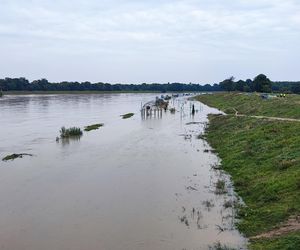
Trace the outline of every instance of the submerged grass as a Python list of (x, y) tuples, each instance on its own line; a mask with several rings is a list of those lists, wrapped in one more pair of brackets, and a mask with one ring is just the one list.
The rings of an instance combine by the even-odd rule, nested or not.
[(69, 128), (62, 127), (60, 131), (60, 137), (62, 138), (79, 137), (83, 135), (81, 134), (83, 134), (81, 129), (77, 127), (73, 127)]
[[(206, 138), (212, 147), (216, 149), (222, 161), (222, 168), (231, 175), (237, 192), (243, 199), (246, 205), (240, 208), (238, 213), (239, 221), (237, 226), (242, 233), (249, 237), (267, 232), (286, 220), (291, 216), (300, 214), (300, 122), (274, 121), (244, 117), (209, 115), (210, 124), (206, 131)], [(270, 239), (251, 240), (250, 249), (298, 249), (294, 246), (300, 246), (300, 232), (293, 232)], [(293, 107), (289, 112), (283, 112), (291, 104), (284, 104), (280, 110), (272, 111), (268, 104), (263, 104), (253, 96), (257, 103), (246, 101), (251, 97), (246, 96), (245, 102), (242, 106), (245, 113), (256, 115), (252, 110), (257, 110), (260, 114), (275, 116), (284, 114), (289, 118), (298, 118), (299, 108)], [(232, 105), (238, 94), (218, 94), (205, 96), (205, 103), (222, 109)], [(294, 102), (299, 97), (289, 96)], [(211, 105), (217, 101), (220, 105)], [(238, 105), (233, 107), (241, 107), (238, 100)]]
[(104, 124), (100, 123), (101, 124), (96, 124), (90, 125), (85, 127), (84, 131), (90, 132), (89, 131), (100, 129), (99, 128), (104, 126)]
[(128, 113), (120, 116), (124, 119), (132, 118), (130, 117), (134, 116), (134, 113)]
[(215, 194), (223, 194), (227, 193), (226, 186), (226, 184), (224, 180), (219, 179), (216, 184)]
[(176, 113), (176, 109), (174, 108), (170, 108), (170, 112), (171, 114), (175, 114)]
[(32, 154), (20, 153), (22, 154), (17, 154), (13, 153), (15, 154), (8, 155), (3, 158), (2, 161), (8, 161), (12, 160), (11, 161), (16, 159), (19, 158), (23, 158), (23, 156), (33, 156)]
[(232, 248), (225, 245), (223, 245), (219, 242), (216, 243), (214, 243), (211, 247), (210, 245), (208, 249), (211, 250), (235, 250), (235, 248)]

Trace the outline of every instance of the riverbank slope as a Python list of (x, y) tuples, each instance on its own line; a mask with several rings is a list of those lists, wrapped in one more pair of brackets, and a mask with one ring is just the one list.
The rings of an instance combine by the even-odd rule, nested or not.
[[(231, 94), (221, 93), (223, 94), (204, 95), (198, 96), (197, 100), (231, 114), (226, 116), (209, 115), (210, 124), (206, 132), (206, 137), (211, 146), (216, 149), (222, 161), (222, 168), (231, 175), (237, 192), (247, 205), (239, 209), (239, 215), (240, 221), (238, 225), (239, 230), (251, 239), (249, 249), (299, 249), (300, 243), (299, 219), (300, 211), (300, 122), (268, 119), (267, 116), (300, 119), (300, 96), (291, 95), (286, 98), (274, 98), (265, 100), (254, 94), (249, 95), (238, 93)], [(266, 117), (262, 118), (250, 117), (258, 115)], [(244, 115), (238, 117), (237, 113)]]

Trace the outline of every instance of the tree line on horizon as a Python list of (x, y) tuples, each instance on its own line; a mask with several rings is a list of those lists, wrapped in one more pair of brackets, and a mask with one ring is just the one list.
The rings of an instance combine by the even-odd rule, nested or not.
[(272, 82), (267, 76), (260, 74), (252, 80), (248, 79), (245, 81), (241, 80), (235, 81), (234, 77), (231, 77), (217, 84), (217, 83), (212, 85), (208, 84), (203, 85), (191, 83), (187, 84), (183, 83), (166, 83), (162, 84), (156, 83), (148, 84), (144, 83), (140, 84), (114, 84), (98, 82), (100, 83), (82, 82), (71, 82), (65, 81), (57, 83), (52, 83), (45, 79), (35, 80), (31, 82), (24, 77), (18, 78), (10, 78), (0, 79), (0, 90), (5, 91), (129, 91), (144, 91), (167, 92), (200, 92), (229, 91), (252, 92), (273, 92), (296, 93), (300, 93), (300, 82)]

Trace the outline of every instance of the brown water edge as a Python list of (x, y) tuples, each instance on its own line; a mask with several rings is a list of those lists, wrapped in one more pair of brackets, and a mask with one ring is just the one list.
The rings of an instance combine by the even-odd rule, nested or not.
[[(156, 96), (152, 94), (107, 94), (101, 95), (8, 96), (0, 101), (0, 115), (1, 119), (0, 132), (0, 156), (16, 152), (32, 153), (36, 157), (19, 159), (12, 162), (0, 162), (0, 249), (28, 250), (53, 249), (126, 249), (130, 250), (141, 249), (206, 249), (217, 241), (236, 248), (245, 248), (246, 241), (233, 227), (233, 209), (223, 207), (224, 202), (235, 199), (228, 176), (212, 168), (219, 160), (216, 156), (205, 149), (210, 149), (206, 142), (196, 138), (198, 134), (203, 133), (207, 114), (217, 111), (195, 102), (197, 112), (194, 118), (189, 115), (190, 102), (176, 101), (173, 105), (178, 111), (183, 106), (185, 112), (167, 113), (160, 119), (142, 120), (139, 114), (140, 103), (151, 100)], [(56, 143), (55, 139), (61, 126), (83, 126), (100, 122), (106, 125), (99, 130), (85, 133), (80, 140), (67, 143)], [(227, 194), (215, 195), (215, 185), (219, 179), (225, 179)], [(137, 113), (132, 119), (124, 120), (119, 116), (128, 112)]]

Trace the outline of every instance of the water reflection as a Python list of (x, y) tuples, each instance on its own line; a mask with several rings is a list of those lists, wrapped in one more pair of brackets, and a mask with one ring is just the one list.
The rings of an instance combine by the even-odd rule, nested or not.
[(56, 138), (56, 142), (61, 144), (62, 146), (66, 146), (70, 144), (70, 142), (79, 142), (82, 136), (83, 135), (77, 135), (75, 136), (63, 138)]

